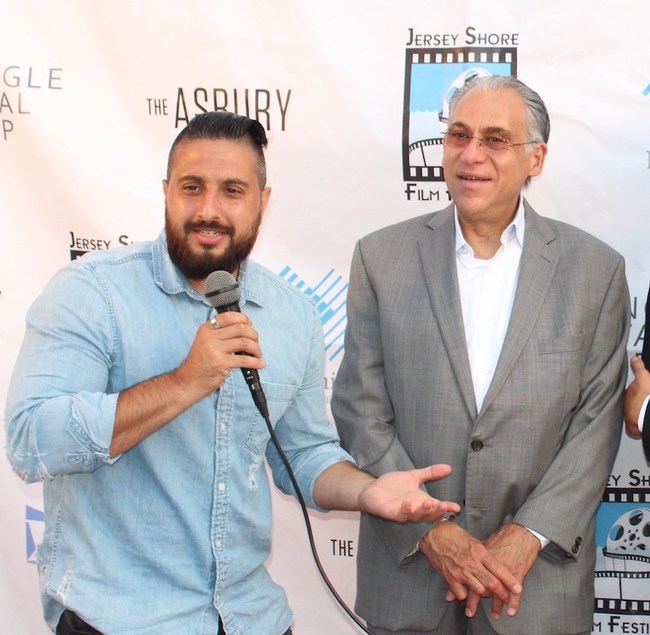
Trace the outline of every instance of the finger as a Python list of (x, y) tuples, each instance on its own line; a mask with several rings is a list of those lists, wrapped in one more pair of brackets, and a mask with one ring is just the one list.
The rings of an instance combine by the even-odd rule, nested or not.
[(451, 502), (445, 502), (436, 506), (426, 513), (421, 520), (424, 522), (434, 522), (448, 514), (457, 514), (460, 510), (460, 506)]
[[(506, 566), (498, 561), (492, 560), (488, 560), (485, 564), (486, 567), (498, 581), (499, 585), (505, 587), (511, 594), (520, 594), (522, 590), (522, 586), (518, 579), (514, 576)], [(508, 594), (504, 595), (500, 593), (498, 595), (504, 602), (508, 600)]]
[(632, 370), (635, 375), (639, 372), (645, 370), (645, 366), (640, 356), (635, 355), (631, 358), (630, 365)]
[(505, 601), (508, 599), (509, 595), (508, 589), (495, 577), (488, 573), (482, 573), (479, 578), (477, 574), (473, 577), (467, 579), (466, 584), (468, 585), (469, 591), (474, 593), (480, 597), (498, 597)]
[(439, 519), (446, 514), (453, 513), (458, 513), (461, 507), (456, 503), (444, 501), (437, 501), (437, 499), (431, 499), (422, 503), (419, 508), (411, 509), (411, 505), (406, 502), (403, 503), (401, 511), (404, 516), (413, 522), (433, 522)]
[(465, 612), (466, 617), (471, 618), (476, 614), (481, 597), (471, 591), (467, 598)]
[(519, 608), (521, 601), (521, 594), (513, 594), (510, 598), (507, 605), (507, 614), (512, 617), (516, 614)]
[(493, 596), (491, 606), (491, 614), (494, 620), (498, 620), (502, 615), (504, 605), (503, 601), (496, 597)]
[(251, 324), (252, 322), (250, 318), (244, 313), (238, 312), (228, 311), (230, 312), (217, 313), (213, 314), (215, 315), (220, 326), (228, 326), (239, 323), (244, 324)]
[(446, 597), (451, 597), (452, 599), (456, 599), (462, 601), (467, 598), (470, 591), (464, 584), (452, 580), (448, 581), (449, 587)]

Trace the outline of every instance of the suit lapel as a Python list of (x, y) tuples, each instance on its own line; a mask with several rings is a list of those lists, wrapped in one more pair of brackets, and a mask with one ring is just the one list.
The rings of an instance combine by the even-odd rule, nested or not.
[(418, 239), (418, 246), (423, 267), (426, 284), (434, 316), (437, 322), (441, 336), (459, 387), (472, 418), (477, 417), (476, 405), (468, 357), (456, 270), (455, 257), (455, 226), (453, 208), (450, 206), (435, 215), (427, 224), (427, 229)]
[(556, 271), (559, 256), (556, 235), (551, 226), (542, 218), (524, 200), (526, 224), (523, 249), (520, 264), (520, 269), (516, 292), (508, 327), (495, 372), (482, 406), (482, 414), (502, 389), (513, 367), (530, 337)]

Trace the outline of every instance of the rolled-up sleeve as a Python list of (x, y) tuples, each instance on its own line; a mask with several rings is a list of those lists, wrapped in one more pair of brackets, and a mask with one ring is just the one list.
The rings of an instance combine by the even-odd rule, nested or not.
[[(310, 507), (320, 509), (313, 500), (313, 490), (316, 479), (324, 470), (338, 462), (347, 461), (354, 463), (354, 459), (339, 445), (339, 439), (335, 428), (327, 419), (324, 396), (324, 349), (322, 327), (314, 308), (311, 323), (311, 336), (309, 344), (304, 380), (286, 411), (274, 429), (282, 448), (288, 459), (306, 503)], [(287, 470), (272, 442), (267, 447), (267, 459), (270, 466), (276, 486), (286, 493), (295, 493)]]
[(109, 373), (113, 360), (117, 341), (109, 296), (91, 270), (78, 263), (73, 263), (55, 275), (45, 290), (29, 309), (26, 319), (26, 332), (9, 387), (6, 410), (7, 453), (10, 463), (18, 475), (28, 483), (48, 479), (61, 474), (90, 471), (115, 460), (109, 458), (109, 448), (112, 436), (118, 394), (110, 392)]

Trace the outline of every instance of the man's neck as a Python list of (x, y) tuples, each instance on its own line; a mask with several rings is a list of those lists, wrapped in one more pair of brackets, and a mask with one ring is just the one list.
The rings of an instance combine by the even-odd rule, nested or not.
[(458, 221), (465, 240), (473, 250), (475, 258), (482, 259), (491, 259), (497, 252), (501, 246), (503, 233), (508, 226), (513, 222), (519, 208), (519, 200), (511, 214), (507, 215), (504, 214), (496, 215), (494, 219), (475, 219), (469, 220), (463, 217), (462, 213), (457, 207)]

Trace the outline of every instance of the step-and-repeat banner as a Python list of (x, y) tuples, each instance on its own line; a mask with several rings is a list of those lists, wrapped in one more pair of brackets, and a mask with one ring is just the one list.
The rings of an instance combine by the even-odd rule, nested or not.
[[(317, 301), (328, 347), (324, 377), (327, 400), (343, 353), (348, 267), (355, 239), (379, 227), (442, 207), (449, 201), (439, 165), (447, 96), (468, 72), (516, 75), (542, 94), (553, 122), (545, 173), (531, 184), (527, 196), (538, 212), (581, 226), (625, 255), (632, 302), (630, 352), (640, 349), (643, 333), (643, 308), (650, 278), (650, 44), (650, 4), (645, 0), (485, 0), (442, 0), (276, 1), (168, 0), (8, 0), (0, 12), (0, 396), (4, 410), (8, 380), (23, 335), (25, 310), (57, 269), (87, 251), (107, 249), (156, 236), (163, 224), (162, 180), (170, 142), (191, 117), (202, 111), (225, 109), (257, 118), (269, 132), (267, 159), (273, 195), (254, 257)], [(639, 442), (624, 436), (599, 512), (594, 633), (650, 633), (650, 473)], [(24, 635), (43, 633), (34, 552), (44, 528), (40, 485), (22, 485), (3, 457), (0, 461), (0, 612), (3, 632)], [(325, 589), (312, 560), (300, 512), (293, 499), (275, 496), (275, 536), (269, 567), (288, 593), (296, 617), (295, 631), (301, 635), (358, 632)], [(348, 603), (354, 603), (357, 515), (313, 513), (316, 544), (331, 581)]]

